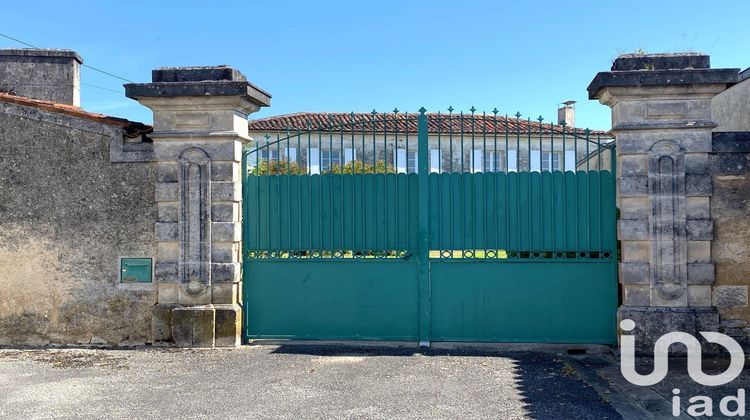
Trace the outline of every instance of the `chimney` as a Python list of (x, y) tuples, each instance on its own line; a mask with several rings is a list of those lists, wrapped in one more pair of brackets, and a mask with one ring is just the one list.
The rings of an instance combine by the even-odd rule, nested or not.
[(568, 100), (559, 105), (558, 112), (558, 124), (562, 124), (564, 123), (569, 127), (575, 127), (575, 105), (576, 101)]
[(75, 51), (59, 49), (0, 49), (0, 92), (4, 92), (19, 96), (71, 105), (80, 106), (80, 67), (83, 62), (82, 58)]

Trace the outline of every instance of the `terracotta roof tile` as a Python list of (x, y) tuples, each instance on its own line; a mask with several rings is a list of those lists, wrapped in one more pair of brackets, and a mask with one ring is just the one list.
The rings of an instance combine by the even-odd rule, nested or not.
[(129, 133), (145, 134), (152, 131), (152, 127), (142, 123), (130, 121), (129, 120), (86, 111), (76, 106), (41, 100), (0, 92), (0, 101), (26, 106), (32, 107), (51, 112), (63, 114), (82, 118), (110, 125), (121, 127)]
[[(380, 133), (384, 132), (417, 133), (417, 113), (406, 114), (402, 113), (375, 114), (369, 113), (328, 113), (302, 112), (275, 116), (249, 121), (249, 131), (302, 131), (333, 126), (338, 131), (342, 126), (346, 130), (350, 129), (356, 132)], [(428, 129), (431, 134), (444, 133), (461, 133), (463, 128), (463, 133), (505, 133), (506, 129), (510, 133), (522, 132), (563, 134), (563, 126), (537, 122), (539, 121), (512, 117), (475, 114), (462, 114), (458, 113), (448, 114), (427, 113), (428, 119)], [(566, 132), (571, 134), (574, 130), (578, 134), (583, 134), (584, 130), (579, 128), (571, 129), (567, 127)], [(590, 135), (605, 135), (605, 132), (591, 130)]]

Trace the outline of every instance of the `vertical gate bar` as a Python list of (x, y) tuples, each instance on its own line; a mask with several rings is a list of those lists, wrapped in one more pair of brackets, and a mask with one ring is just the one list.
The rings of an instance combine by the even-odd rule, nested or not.
[(302, 216), (302, 174), (301, 155), (302, 151), (301, 146), (301, 141), (302, 131), (298, 127), (297, 134), (297, 149), (295, 157), (296, 169), (298, 185), (297, 193), (298, 209), (298, 253), (301, 258), (302, 256), (302, 251), (303, 247), (302, 242), (302, 231), (303, 227)]
[[(603, 247), (603, 240), (602, 236), (603, 232), (602, 217), (602, 186), (601, 188), (602, 180), (602, 175), (601, 156), (602, 152), (600, 135), (597, 133), (597, 142), (598, 174), (597, 181), (599, 210), (598, 215), (598, 249), (601, 254)], [(601, 255), (598, 256), (601, 258)]]
[(521, 244), (521, 229), (522, 227), (521, 222), (520, 185), (521, 187), (520, 178), (521, 173), (520, 160), (521, 153), (520, 146), (520, 111), (516, 113), (516, 180), (516, 215), (518, 223), (516, 225), (516, 241), (517, 255), (520, 256)]
[[(340, 246), (342, 259), (345, 255), (345, 213), (344, 202), (345, 188), (344, 181), (346, 169), (345, 167), (346, 163), (344, 144), (344, 127), (343, 122), (338, 125), (340, 137), (340, 149), (339, 151), (341, 172), (340, 179), (340, 185), (341, 189), (340, 194), (340, 217), (341, 241)], [(346, 121), (344, 119), (342, 113), (342, 121)], [(352, 149), (352, 154), (354, 153)]]
[(500, 162), (497, 147), (497, 115), (499, 111), (495, 107), (493, 110), (493, 130), (494, 152), (492, 159), (494, 167), (494, 181), (493, 185), (494, 189), (493, 199), (494, 197), (493, 205), (495, 213), (494, 222), (495, 235), (494, 248), (496, 257), (499, 257), (499, 242), (500, 236), (499, 213), (499, 205), (498, 198), (499, 194), (498, 190), (499, 164)]
[(438, 110), (437, 117), (437, 129), (438, 151), (438, 173), (437, 177), (438, 191), (438, 218), (437, 222), (439, 230), (438, 235), (438, 245), (439, 257), (442, 258), (445, 245), (444, 240), (443, 226), (451, 226), (443, 220), (443, 202), (442, 179), (442, 123), (441, 112)]
[[(408, 111), (404, 113), (405, 120), (404, 127), (405, 125), (406, 145), (407, 171), (406, 182), (406, 203), (402, 204), (402, 205), (406, 210), (405, 218), (406, 216), (406, 231), (404, 236), (405, 242), (404, 246), (401, 250), (405, 250), (409, 249), (409, 234), (411, 225), (410, 221), (411, 217), (410, 218), (409, 204), (411, 195), (410, 191), (411, 189), (410, 184), (411, 184), (408, 171), (408, 163), (410, 126), (409, 123), (409, 115)], [(418, 161), (418, 155), (417, 158)]]
[(448, 109), (449, 113), (449, 167), (449, 196), (450, 204), (449, 208), (450, 212), (450, 224), (449, 222), (450, 230), (450, 236), (449, 240), (450, 248), (450, 257), (454, 258), (455, 240), (455, 215), (454, 202), (453, 179), (454, 175), (453, 164), (453, 118), (452, 111), (453, 109), (450, 105)]
[[(385, 258), (387, 258), (389, 254), (389, 234), (388, 199), (387, 191), (388, 191), (387, 185), (388, 181), (387, 164), (387, 153), (388, 147), (387, 140), (388, 120), (387, 122), (388, 115), (384, 111), (383, 116), (384, 123), (383, 126), (383, 142), (385, 153), (386, 169), (385, 174), (383, 177), (384, 189), (383, 193), (384, 200), (383, 204), (384, 218), (384, 242)], [(397, 169), (394, 164), (395, 171), (397, 172)], [(394, 149), (394, 154), (396, 154), (395, 147)]]
[[(540, 158), (540, 181), (539, 192), (540, 200), (539, 198), (540, 226), (539, 224), (540, 236), (539, 251), (544, 252), (544, 233), (545, 229), (544, 212), (544, 168), (541, 164), (543, 161), (543, 126), (542, 124), (543, 118), (540, 114), (538, 118), (539, 124), (539, 136)], [(549, 164), (550, 173), (553, 165), (552, 154), (550, 154)]]
[(311, 140), (312, 133), (310, 120), (306, 120), (307, 136), (307, 170), (306, 172), (310, 178), (307, 178), (308, 202), (307, 204), (308, 208), (309, 239), (308, 237), (308, 257), (312, 257), (313, 243), (313, 230), (312, 209), (312, 183)]
[(476, 127), (475, 126), (475, 109), (472, 105), (471, 112), (471, 153), (472, 159), (470, 162), (471, 167), (470, 170), (472, 174), (470, 177), (471, 181), (471, 212), (470, 219), (471, 223), (472, 251), (470, 255), (476, 258), (477, 244), (477, 237), (476, 226), (477, 222), (476, 211), (476, 180), (475, 176), (477, 164), (478, 163), (473, 161), (477, 159), (474, 156)]
[[(287, 190), (288, 226), (287, 225), (288, 233), (288, 240), (287, 247), (288, 257), (292, 257), (291, 252), (292, 254), (292, 219), (292, 190), (291, 183), (292, 179), (291, 172), (291, 140), (289, 130), (286, 134), (287, 136), (286, 141), (287, 145), (286, 150), (286, 172), (285, 177), (287, 181)], [(299, 217), (296, 221), (300, 222)]]
[[(551, 188), (550, 186), (551, 194), (551, 233), (552, 257), (555, 258), (556, 248), (556, 240), (555, 217), (556, 214), (555, 209), (555, 172), (553, 167), (551, 173)], [(550, 124), (550, 149), (553, 157), (555, 156), (554, 141), (554, 137), (555, 129), (554, 120)], [(558, 168), (562, 160), (562, 154), (558, 160)]]
[(350, 249), (352, 253), (352, 258), (356, 257), (355, 256), (357, 234), (356, 205), (356, 186), (354, 174), (359, 173), (356, 171), (357, 165), (355, 139), (355, 115), (352, 111), (351, 115), (350, 128), (350, 138), (352, 153), (352, 178), (351, 182), (352, 188), (352, 197), (351, 202), (352, 210), (352, 222), (351, 226), (352, 230), (352, 240)]
[(579, 192), (578, 183), (579, 171), (577, 170), (578, 154), (578, 143), (579, 137), (577, 129), (573, 128), (574, 151), (576, 158), (576, 170), (574, 174), (573, 182), (574, 188), (575, 210), (574, 226), (575, 230), (575, 244), (576, 258), (580, 250), (580, 235), (579, 231), (580, 229), (579, 225), (580, 213)]
[(334, 182), (333, 139), (333, 114), (328, 114), (328, 132), (329, 142), (329, 169), (328, 173), (329, 183), (329, 204), (328, 208), (329, 212), (329, 234), (330, 238), (329, 247), (329, 253), (330, 257), (333, 257), (333, 251), (335, 248), (334, 225)]
[(461, 171), (460, 184), (461, 196), (460, 209), (461, 221), (460, 226), (461, 230), (461, 256), (464, 256), (466, 247), (465, 244), (465, 212), (466, 214), (465, 204), (466, 200), (465, 195), (465, 186), (464, 179), (465, 175), (464, 160), (465, 156), (464, 143), (464, 128), (463, 111), (461, 111), (459, 116), (460, 134)]
[(484, 258), (486, 258), (488, 246), (487, 235), (488, 231), (487, 220), (487, 207), (488, 195), (487, 191), (488, 179), (487, 174), (489, 168), (485, 168), (484, 166), (490, 166), (484, 164), (485, 157), (487, 153), (486, 150), (486, 112), (483, 110), (482, 119), (483, 150), (482, 163), (484, 167), (482, 167), (485, 174), (484, 178), (483, 193), (483, 240)]
[[(362, 217), (361, 221), (362, 227), (362, 256), (365, 257), (367, 256), (365, 251), (367, 247), (367, 228), (366, 205), (366, 193), (365, 180), (367, 171), (366, 170), (366, 159), (365, 134), (366, 122), (365, 118), (362, 118), (362, 133), (361, 131), (362, 139), (362, 171), (363, 175), (360, 177), (362, 188), (361, 194), (362, 198)], [(373, 172), (374, 170), (374, 163), (373, 165)]]
[[(526, 140), (528, 152), (528, 162), (529, 166), (527, 196), (527, 206), (528, 236), (528, 246), (527, 251), (530, 253), (533, 249), (533, 242), (532, 213), (533, 209), (532, 204), (532, 181), (533, 179), (531, 167), (532, 142), (531, 123), (531, 118), (527, 116), (527, 140)], [(540, 150), (539, 169), (541, 175), (541, 152)]]
[(587, 240), (586, 245), (587, 257), (589, 256), (588, 252), (590, 252), (591, 248), (591, 188), (590, 186), (591, 182), (590, 163), (591, 159), (590, 154), (590, 141), (589, 132), (587, 128), (585, 132), (586, 139), (586, 162), (587, 166), (586, 189), (586, 230)]
[[(394, 212), (395, 234), (394, 249), (398, 249), (400, 236), (398, 226), (399, 228), (399, 214), (398, 210), (399, 196), (399, 184), (398, 169), (396, 171), (395, 179), (394, 206), (393, 204)], [(395, 166), (398, 168), (397, 161), (398, 159), (398, 133), (399, 135), (398, 109), (394, 107), (394, 121), (395, 145), (394, 149), (396, 158), (396, 162)], [(407, 146), (405, 160), (406, 173), (408, 177), (408, 148)]]
[(267, 187), (266, 195), (267, 207), (266, 221), (267, 231), (267, 236), (266, 251), (270, 253), (271, 247), (271, 190), (270, 162), (271, 154), (271, 146), (269, 140), (270, 136), (266, 134), (266, 144), (265, 146), (268, 157), (266, 164), (266, 168), (267, 174), (266, 173)]
[[(276, 175), (274, 179), (277, 189), (277, 202), (278, 206), (276, 214), (278, 229), (273, 236), (277, 245), (278, 256), (281, 257), (282, 245), (282, 219), (281, 214), (282, 210), (281, 199), (282, 194), (281, 189), (281, 183), (282, 175), (278, 172), (283, 172), (281, 168), (283, 164), (281, 160), (281, 151), (280, 144), (281, 142), (279, 133), (276, 133), (276, 138), (275, 143), (277, 152)], [(270, 167), (273, 168), (272, 156), (270, 156)]]
[(508, 248), (510, 248), (510, 213), (509, 215), (510, 207), (509, 184), (509, 128), (508, 126), (509, 120), (506, 112), (504, 122), (505, 127), (504, 130), (505, 152), (504, 164), (505, 174), (505, 191), (504, 198), (506, 211), (505, 214), (505, 235), (504, 248), (506, 251), (506, 258)]
[[(373, 179), (372, 183), (373, 193), (373, 244), (371, 253), (373, 257), (377, 246), (379, 237), (377, 229), (378, 224), (377, 209), (377, 167), (376, 160), (377, 156), (376, 147), (376, 126), (375, 122), (377, 117), (377, 112), (373, 108), (371, 122), (372, 143), (373, 149)], [(384, 153), (384, 163), (386, 161)]]
[(325, 207), (323, 204), (323, 194), (322, 151), (323, 153), (322, 144), (322, 129), (323, 131), (322, 123), (318, 122), (318, 127), (318, 178), (318, 194), (319, 198), (318, 205), (318, 216), (319, 220), (318, 227), (318, 239), (320, 248), (319, 257), (323, 257), (324, 246), (323, 235), (324, 235), (323, 228), (323, 211)]
[(242, 283), (242, 291), (243, 299), (240, 299), (239, 304), (242, 308), (241, 342), (246, 345), (248, 341), (247, 333), (248, 319), (248, 310), (244, 303), (245, 301), (244, 297), (247, 296), (247, 288), (248, 280), (246, 276), (248, 273), (247, 267), (248, 259), (249, 231), (248, 227), (249, 223), (248, 211), (249, 183), (247, 177), (247, 166), (248, 150), (243, 147), (242, 153), (241, 164), (242, 199), (241, 206), (242, 221), (241, 219), (242, 233), (241, 257), (242, 269), (241, 275)]
[[(563, 250), (567, 255), (568, 247), (567, 215), (567, 206), (566, 181), (566, 172), (565, 165), (567, 165), (566, 158), (566, 124), (563, 120), (561, 124), (562, 130), (562, 138), (563, 168), (562, 175), (563, 173), (562, 182), (562, 212), (563, 234)], [(575, 164), (575, 156), (574, 158), (574, 166)], [(574, 168), (574, 174), (575, 172), (575, 166)]]
[(426, 110), (423, 106), (419, 111), (418, 130), (418, 177), (419, 199), (418, 203), (419, 225), (419, 246), (418, 258), (419, 272), (419, 336), (420, 346), (428, 346), (430, 338), (431, 320), (430, 284), (429, 271), (429, 203), (428, 164), (427, 160), (428, 150), (428, 130)]

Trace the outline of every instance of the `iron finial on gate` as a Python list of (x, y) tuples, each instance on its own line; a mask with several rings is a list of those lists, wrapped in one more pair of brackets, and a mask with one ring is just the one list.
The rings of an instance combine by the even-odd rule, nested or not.
[(452, 113), (454, 110), (455, 109), (451, 106), (450, 106), (446, 109), (450, 112), (448, 113)]
[(422, 106), (419, 110), (420, 114), (425, 114), (427, 110), (423, 107)]
[(492, 112), (496, 117), (499, 112), (499, 111), (496, 106), (492, 111)]
[(398, 114), (400, 111), (399, 112), (398, 108), (394, 108), (393, 112), (394, 114)]
[(519, 119), (520, 119), (520, 118), (522, 115), (519, 110), (515, 115), (516, 118)]
[(474, 113), (476, 110), (477, 109), (473, 106), (469, 109), (472, 114), (474, 114)]

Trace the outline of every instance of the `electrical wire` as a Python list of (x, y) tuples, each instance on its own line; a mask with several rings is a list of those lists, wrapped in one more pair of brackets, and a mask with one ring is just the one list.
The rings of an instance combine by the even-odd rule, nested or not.
[[(84, 67), (101, 73), (130, 83), (136, 83), (133, 81), (128, 79), (114, 74), (100, 69), (86, 64), (80, 64)], [(32, 48), (38, 48), (38, 47), (8, 35), (0, 33), (0, 37), (1, 36), (14, 41)]]

